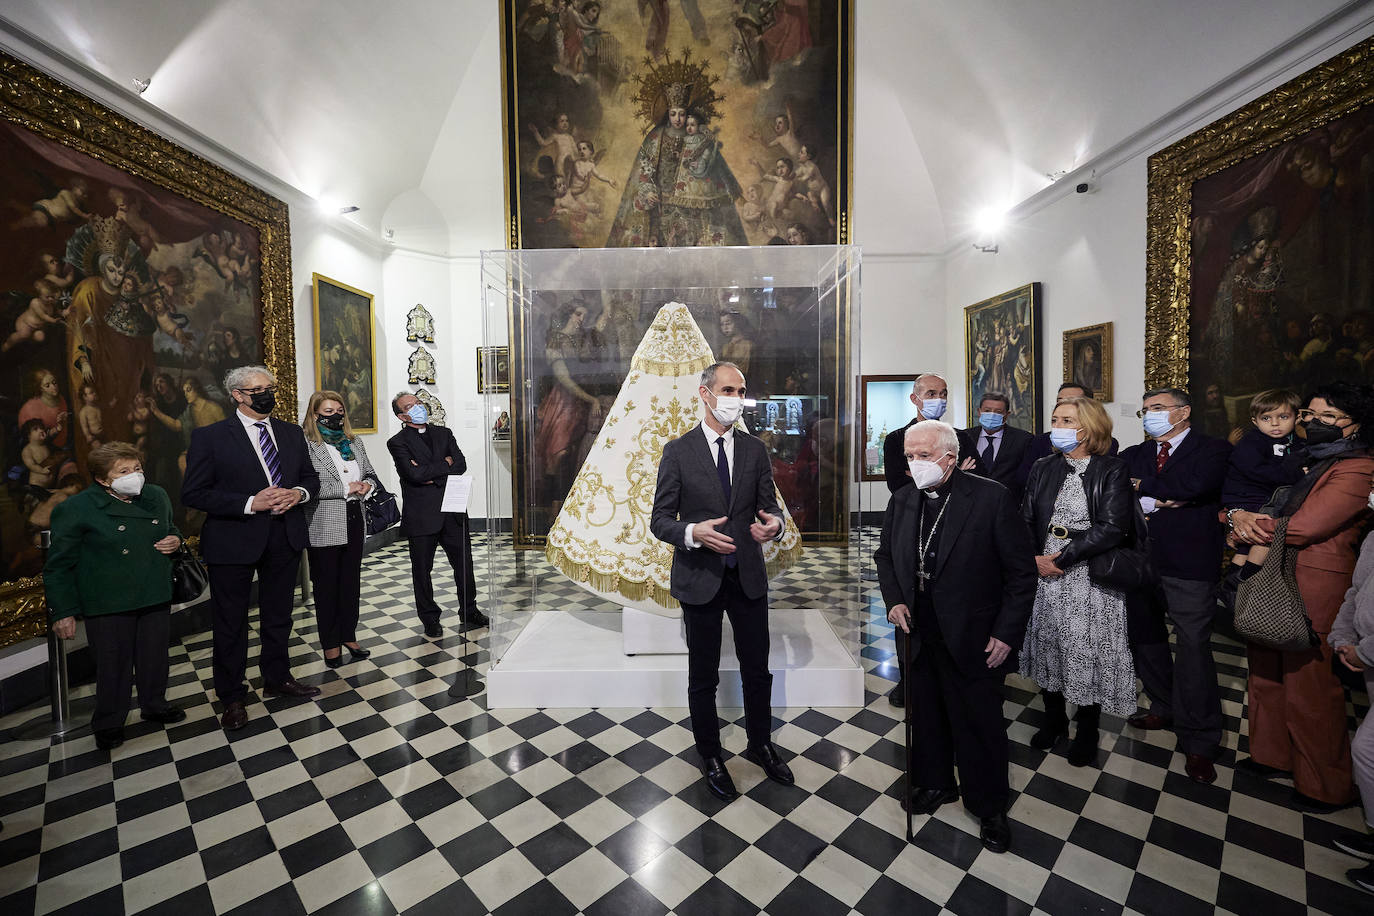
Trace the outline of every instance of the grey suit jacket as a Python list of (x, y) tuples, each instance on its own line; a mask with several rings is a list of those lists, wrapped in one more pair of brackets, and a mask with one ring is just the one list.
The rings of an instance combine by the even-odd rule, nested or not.
[[(315, 442), (307, 438), (306, 443), (310, 459), (319, 477), (320, 483), (318, 497), (304, 505), (309, 528), (309, 542), (312, 547), (339, 546), (348, 543), (346, 507), (346, 490), (330, 452), (333, 447), (321, 442)], [(375, 488), (379, 481), (360, 438), (355, 437), (351, 443), (364, 480), (372, 482)]]
[(670, 594), (680, 601), (698, 605), (710, 601), (720, 588), (724, 569), (723, 557), (705, 546), (687, 549), (684, 538), (687, 525), (724, 516), (729, 520), (719, 529), (734, 540), (741, 588), (749, 598), (760, 598), (767, 593), (767, 575), (761, 546), (752, 539), (749, 529), (760, 510), (781, 519), (767, 450), (762, 442), (737, 427), (734, 432), (734, 462), (731, 484), (731, 499), (728, 507), (718, 475), (715, 456), (698, 425), (681, 437), (665, 444), (659, 468), (650, 528), (655, 537), (675, 547), (670, 580)]

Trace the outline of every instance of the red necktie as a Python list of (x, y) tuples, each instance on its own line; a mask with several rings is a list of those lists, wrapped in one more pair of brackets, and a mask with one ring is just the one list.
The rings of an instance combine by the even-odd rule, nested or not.
[(1156, 461), (1156, 473), (1161, 472), (1167, 461), (1171, 446), (1170, 442), (1164, 441), (1160, 441)]

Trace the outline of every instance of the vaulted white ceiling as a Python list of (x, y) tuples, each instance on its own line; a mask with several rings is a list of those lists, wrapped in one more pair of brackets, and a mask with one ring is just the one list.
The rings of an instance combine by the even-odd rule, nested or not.
[[(386, 219), (431, 224), (435, 251), (489, 243), (502, 222), (498, 0), (47, 0), (4, 0), (0, 18), (131, 92), (134, 78), (152, 78), (142, 100), (306, 195), (358, 205), (357, 222), (379, 235)], [(1296, 36), (1334, 17), (1352, 18), (1372, 5), (1362, 0), (856, 0), (856, 91), (855, 224), (858, 241), (892, 251), (941, 252), (980, 208), (1009, 208), (1047, 187), (1046, 173), (1075, 169), (1112, 150), (1159, 119), (1253, 68)]]

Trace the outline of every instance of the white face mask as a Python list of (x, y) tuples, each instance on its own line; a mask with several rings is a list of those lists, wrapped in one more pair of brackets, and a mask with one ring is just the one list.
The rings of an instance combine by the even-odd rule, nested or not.
[(924, 419), (933, 420), (937, 420), (941, 418), (946, 411), (947, 403), (946, 399), (922, 399), (921, 415)]
[(127, 497), (136, 497), (140, 494), (145, 482), (145, 475), (141, 472), (134, 472), (111, 480), (110, 489), (117, 494)]
[(916, 486), (921, 489), (929, 489), (939, 484), (945, 476), (945, 472), (936, 461), (917, 459), (910, 459), (908, 463), (912, 479)]
[(740, 417), (742, 410), (742, 401), (739, 397), (727, 396), (716, 396), (716, 407), (711, 408), (714, 418), (720, 423), (726, 426), (732, 426)]

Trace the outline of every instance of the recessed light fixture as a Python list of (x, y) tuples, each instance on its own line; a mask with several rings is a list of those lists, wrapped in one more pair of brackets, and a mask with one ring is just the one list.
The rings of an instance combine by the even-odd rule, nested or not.
[(148, 89), (151, 83), (151, 78), (133, 78), (131, 81), (137, 92), (141, 95)]

